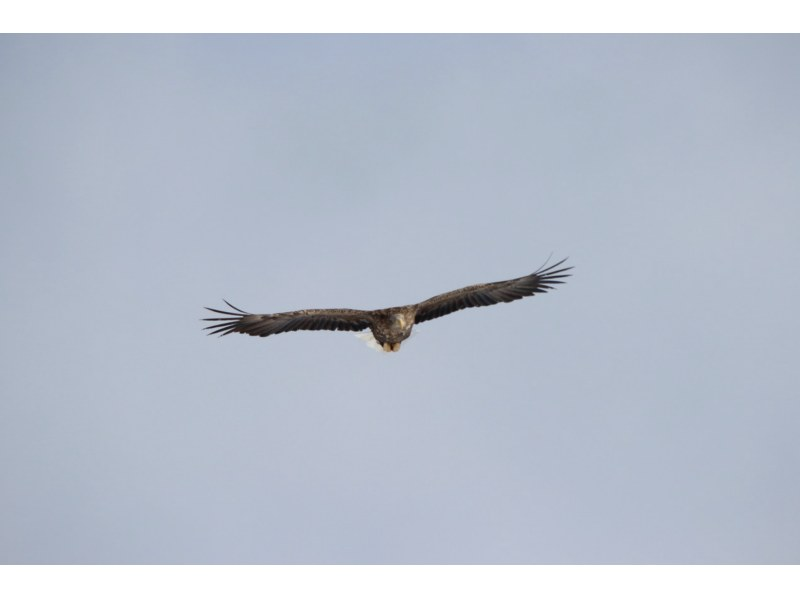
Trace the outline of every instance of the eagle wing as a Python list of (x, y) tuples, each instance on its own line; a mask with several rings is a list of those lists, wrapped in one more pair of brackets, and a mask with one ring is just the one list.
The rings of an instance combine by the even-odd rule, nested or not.
[(565, 273), (573, 267), (558, 268), (567, 260), (565, 259), (549, 267), (544, 267), (529, 275), (515, 279), (469, 286), (433, 297), (417, 305), (415, 324), (443, 316), (462, 309), (496, 304), (500, 302), (509, 302), (553, 289), (553, 285), (564, 283), (563, 279), (571, 275)]
[(367, 311), (348, 309), (313, 309), (271, 314), (250, 314), (224, 301), (234, 312), (205, 308), (212, 312), (226, 316), (203, 319), (210, 322), (218, 322), (203, 329), (210, 330), (209, 334), (217, 334), (223, 336), (234, 332), (263, 337), (275, 334), (300, 330), (333, 330), (356, 331), (362, 330), (372, 325), (372, 313)]

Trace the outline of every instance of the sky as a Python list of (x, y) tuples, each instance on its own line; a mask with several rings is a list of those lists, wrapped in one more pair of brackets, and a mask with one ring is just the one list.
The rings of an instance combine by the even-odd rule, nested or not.
[[(637, 564), (800, 563), (800, 375), (798, 371), (800, 214), (800, 36), (346, 36), (2, 36), (0, 47), (0, 563), (35, 564)], [(398, 353), (375, 353), (350, 332), (299, 332), (266, 338), (205, 336), (200, 319), (225, 299), (256, 314), (331, 306), (370, 309), (413, 303), (460, 286), (519, 277), (567, 256), (574, 275), (554, 292), (503, 305), (463, 311), (420, 325)]]

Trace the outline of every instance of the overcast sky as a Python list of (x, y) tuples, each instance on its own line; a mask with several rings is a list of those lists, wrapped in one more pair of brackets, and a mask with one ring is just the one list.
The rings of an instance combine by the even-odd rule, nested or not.
[[(800, 377), (798, 363), (800, 284), (800, 38), (796, 36), (0, 36), (0, 484), (0, 563), (800, 563)], [(317, 307), (377, 308), (412, 303), (460, 286), (522, 276), (551, 257), (574, 264), (574, 276), (554, 292), (506, 305), (468, 310), (420, 325), (398, 354), (375, 353), (349, 332), (297, 332), (268, 338), (204, 336), (199, 319), (224, 299), (258, 313)]]

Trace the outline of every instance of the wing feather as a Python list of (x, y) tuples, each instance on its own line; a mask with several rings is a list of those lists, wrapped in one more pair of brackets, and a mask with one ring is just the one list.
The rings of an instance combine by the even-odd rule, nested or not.
[(271, 314), (250, 314), (224, 301), (233, 311), (226, 311), (210, 308), (205, 309), (226, 317), (215, 317), (205, 318), (204, 321), (215, 322), (204, 328), (211, 334), (218, 334), (222, 336), (233, 333), (239, 333), (263, 337), (275, 334), (300, 330), (331, 330), (360, 331), (372, 325), (372, 314), (368, 311), (348, 309), (313, 309)]
[(567, 260), (565, 259), (548, 267), (544, 267), (529, 275), (520, 278), (504, 281), (473, 285), (435, 296), (417, 305), (415, 323), (423, 322), (449, 314), (462, 309), (491, 305), (503, 302), (509, 302), (540, 293), (544, 293), (553, 289), (555, 285), (563, 283), (572, 267), (558, 268)]

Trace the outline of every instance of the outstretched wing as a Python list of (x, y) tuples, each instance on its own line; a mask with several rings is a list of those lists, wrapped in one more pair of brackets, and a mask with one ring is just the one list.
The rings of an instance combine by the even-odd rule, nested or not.
[(207, 326), (203, 330), (210, 330), (209, 334), (218, 334), (222, 336), (232, 333), (240, 333), (264, 337), (275, 334), (300, 330), (333, 330), (356, 331), (362, 330), (370, 326), (372, 322), (371, 313), (367, 311), (347, 309), (314, 309), (272, 314), (252, 314), (245, 312), (225, 301), (234, 312), (205, 308), (224, 317), (207, 318), (203, 320), (218, 323)]
[(563, 283), (565, 278), (571, 275), (566, 273), (572, 267), (558, 268), (567, 260), (565, 259), (549, 267), (543, 268), (527, 276), (510, 280), (469, 286), (433, 297), (417, 305), (417, 309), (415, 321), (417, 323), (440, 317), (465, 308), (493, 305), (502, 302), (510, 302), (539, 293), (543, 293), (553, 288), (553, 285)]

